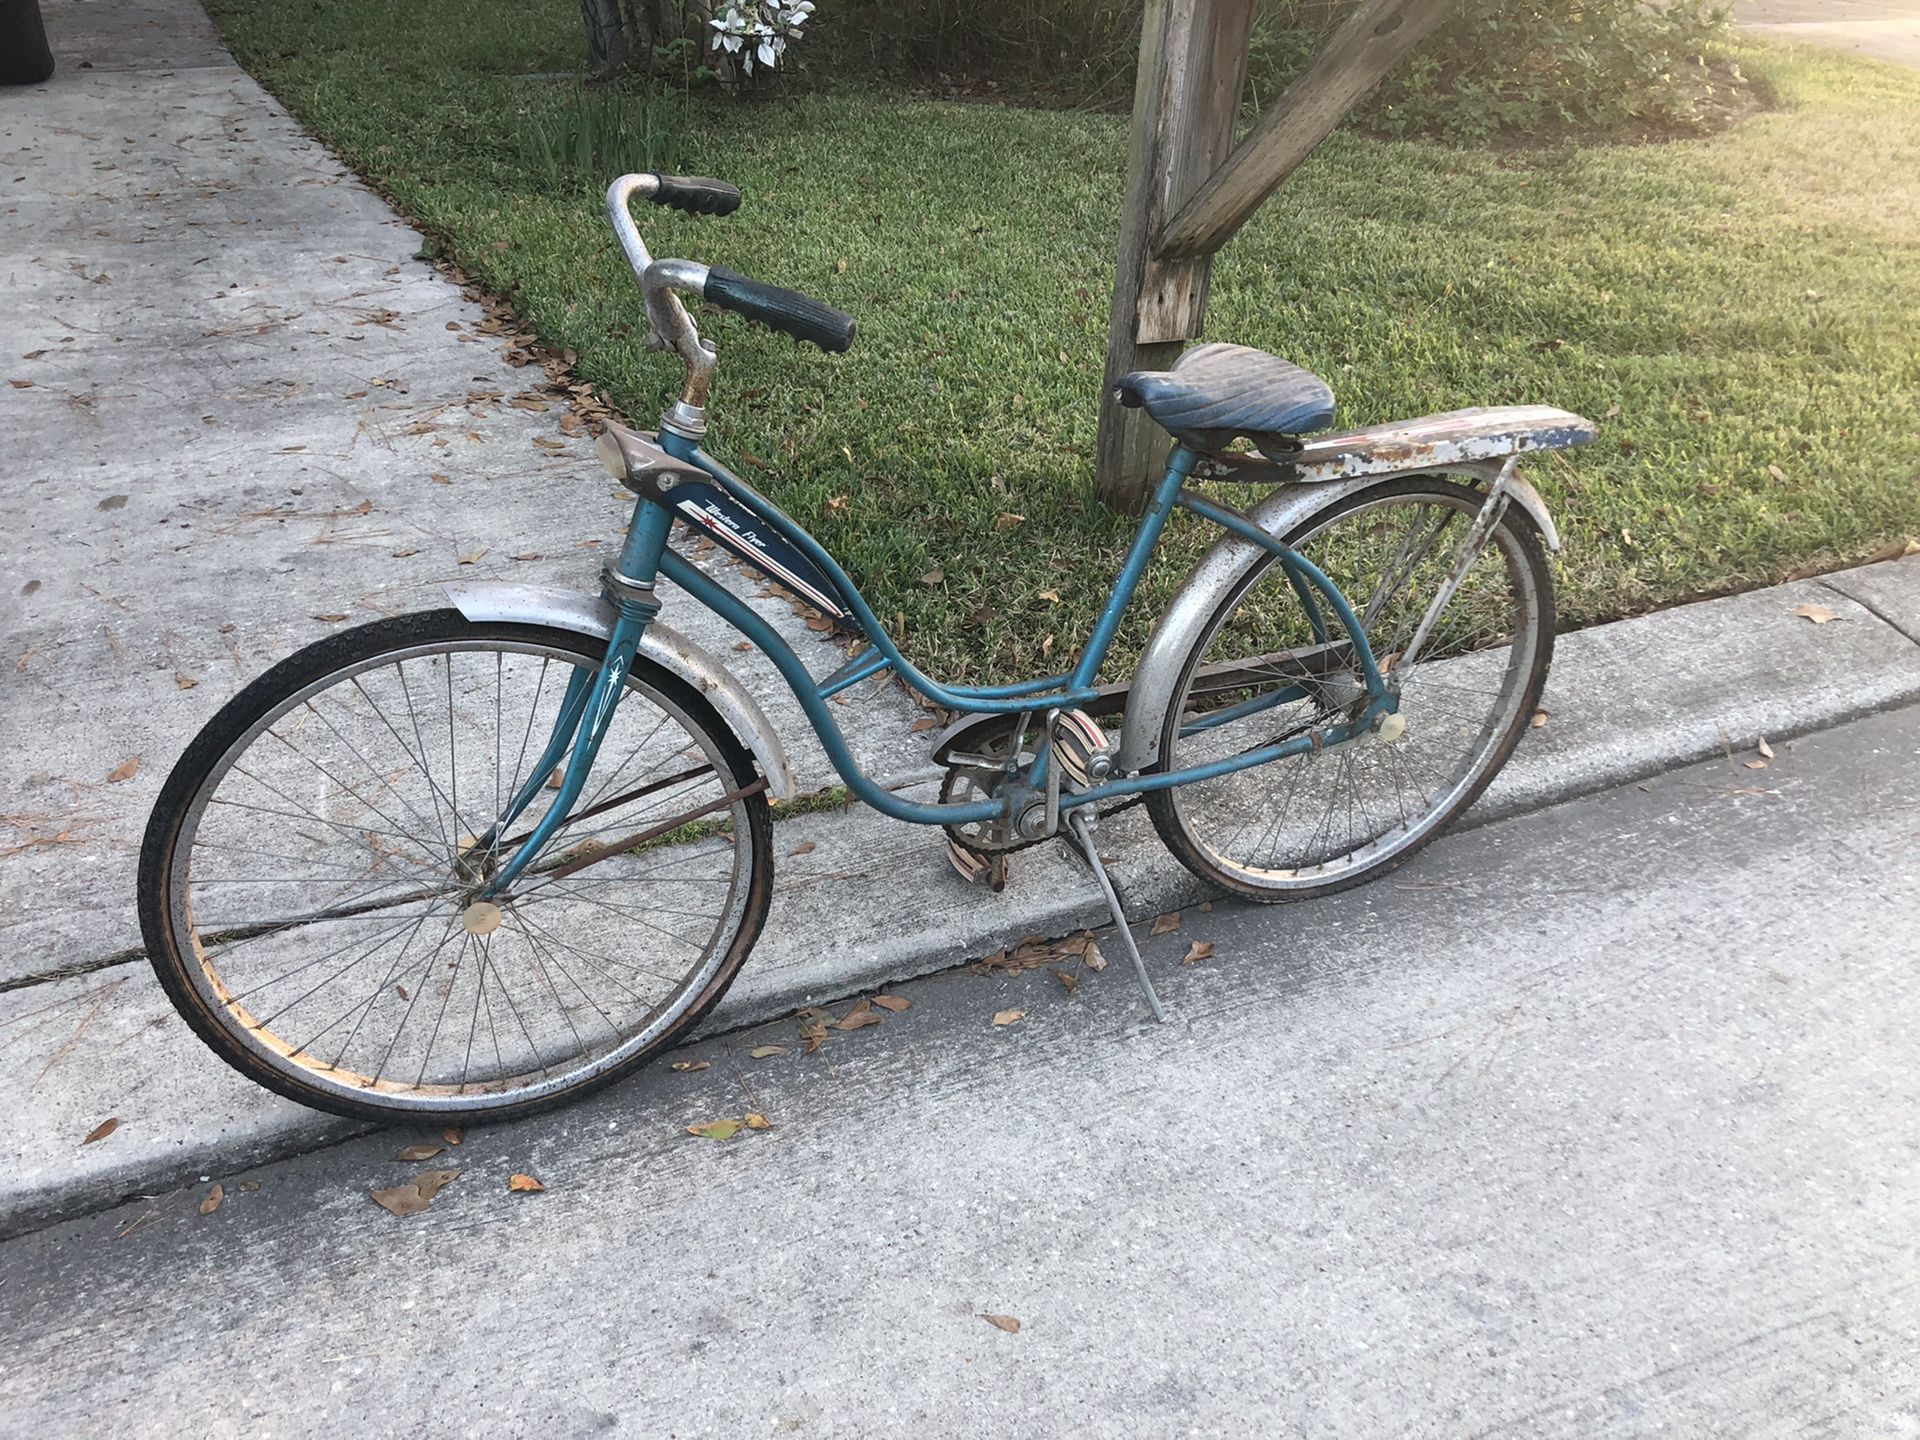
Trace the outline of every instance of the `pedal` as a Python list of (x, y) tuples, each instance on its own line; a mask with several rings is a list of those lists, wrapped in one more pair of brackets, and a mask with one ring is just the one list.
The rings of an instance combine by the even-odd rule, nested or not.
[(1132, 964), (1137, 982), (1156, 1022), (1165, 1023), (1166, 1013), (1147, 972), (1131, 933), (1127, 919), (1093, 838), (1087, 810), (1081, 807), (1068, 813), (1068, 827), (1079, 841), (1088, 864), (1108, 903), (1122, 944)]
[(993, 893), (1001, 893), (1005, 887), (1008, 875), (1008, 856), (1004, 853), (988, 854), (975, 850), (949, 837), (947, 851), (949, 863), (957, 874), (969, 884), (986, 884)]
[(1074, 790), (1084, 790), (1107, 777), (1111, 769), (1112, 746), (1096, 721), (1082, 710), (1070, 709), (1059, 713), (1055, 723), (1055, 749), (1066, 786)]

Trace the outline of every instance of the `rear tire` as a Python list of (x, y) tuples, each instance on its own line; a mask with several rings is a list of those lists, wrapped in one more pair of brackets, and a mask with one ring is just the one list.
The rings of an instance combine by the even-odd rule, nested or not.
[[(398, 617), (339, 633), (282, 660), (223, 707), (193, 741), (164, 785), (140, 854), (139, 908), (148, 954), (168, 997), (200, 1038), (239, 1072), (284, 1096), (332, 1113), (378, 1121), (504, 1121), (568, 1102), (628, 1075), (695, 1025), (722, 998), (761, 932), (773, 882), (767, 793), (749, 794), (627, 850), (616, 844), (754, 783), (751, 755), (696, 689), (644, 657), (638, 660), (574, 816), (489, 916), (473, 910), (479, 884), (543, 814), (552, 787), (544, 786), (490, 848), (476, 845), (518, 787), (530, 784), (568, 677), (599, 667), (605, 642), (553, 627), (469, 620), (448, 609)], [(555, 875), (560, 857), (617, 847), (572, 876)]]
[[(1407, 732), (1391, 743), (1368, 737), (1146, 796), (1147, 808), (1166, 847), (1194, 874), (1226, 891), (1266, 903), (1312, 898), (1350, 888), (1402, 864), (1473, 804), (1510, 756), (1534, 715), (1550, 664), (1555, 630), (1552, 580), (1541, 539), (1525, 512), (1510, 504), (1408, 670), (1391, 669), (1485, 497), (1473, 488), (1431, 476), (1411, 476), (1367, 487), (1308, 517), (1284, 539), (1332, 579), (1363, 620), (1378, 663), (1399, 695)], [(1264, 551), (1227, 591), (1186, 658), (1160, 739), (1158, 770), (1173, 770), (1269, 744), (1357, 714), (1366, 697), (1357, 665), (1318, 670), (1301, 656), (1311, 647), (1323, 648), (1276, 558)], [(1209, 727), (1208, 715), (1295, 690), (1300, 696)], [(1327, 606), (1332, 649), (1350, 645)]]

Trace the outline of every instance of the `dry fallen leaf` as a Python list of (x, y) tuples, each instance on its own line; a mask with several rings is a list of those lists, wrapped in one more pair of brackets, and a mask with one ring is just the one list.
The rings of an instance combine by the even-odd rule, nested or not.
[(760, 1059), (768, 1058), (785, 1053), (785, 1046), (771, 1045), (756, 1046), (748, 1052), (751, 1058)]
[(1752, 770), (1763, 770), (1767, 768), (1767, 761), (1756, 759), (1743, 762), (1745, 768)]
[(1774, 758), (1774, 751), (1765, 738), (1761, 736), (1758, 740), (1756, 747), (1757, 752), (1762, 758), (1770, 760)]
[(462, 1129), (458, 1126), (448, 1126), (443, 1129), (442, 1138), (449, 1146), (457, 1146), (461, 1144), (463, 1139)]
[(140, 756), (136, 755), (129, 758), (108, 772), (106, 779), (108, 783), (120, 783), (130, 778), (138, 771), (140, 764)]
[(457, 556), (457, 564), (462, 566), (476, 564), (487, 552), (487, 548), (483, 547)]
[(1769, 464), (1766, 468), (1766, 472), (1770, 478), (1777, 482), (1783, 483), (1787, 480), (1787, 476), (1780, 466), (1776, 464)]
[(529, 1174), (515, 1173), (509, 1177), (508, 1187), (509, 1193), (535, 1193), (542, 1192), (547, 1188), (539, 1180)]
[(816, 847), (816, 843), (811, 841), (805, 841), (794, 847), (789, 853), (790, 857), (802, 856), (813, 852)]
[(394, 1156), (396, 1161), (409, 1163), (423, 1161), (441, 1153), (443, 1146), (423, 1143), (406, 1147)]
[(725, 1118), (686, 1127), (687, 1133), (696, 1137), (719, 1141), (726, 1141), (738, 1134), (743, 1127), (741, 1121), (731, 1118)]
[(880, 995), (873, 997), (872, 1003), (894, 1013), (902, 1012), (911, 1008), (911, 1002), (903, 997), (891, 995)]
[(920, 578), (922, 584), (929, 587), (938, 586), (944, 579), (944, 573), (941, 566), (937, 565), (930, 570), (924, 573)]
[(1054, 978), (1060, 982), (1070, 996), (1076, 993), (1079, 981), (1077, 977), (1070, 972), (1059, 969), (1054, 969), (1049, 972)]
[(672, 1062), (670, 1068), (675, 1071), (682, 1072), (702, 1071), (709, 1068), (711, 1062), (701, 1061), (682, 1061)]
[(1008, 1333), (1018, 1333), (1021, 1328), (1021, 1321), (1011, 1316), (982, 1313), (981, 1318), (991, 1325)]
[(1548, 723), (1549, 712), (1544, 709), (1540, 709), (1535, 711), (1531, 719), (1531, 728), (1542, 728)]
[(763, 1113), (755, 1111), (748, 1111), (743, 1119), (747, 1129), (758, 1131), (772, 1129), (772, 1123)]
[(1024, 1012), (1017, 1009), (1011, 1009), (998, 1012), (993, 1016), (993, 1024), (997, 1027), (1004, 1027), (1012, 1025), (1024, 1018)]
[(1199, 941), (1192, 941), (1181, 963), (1192, 964), (1211, 957), (1214, 952), (1214, 947), (1211, 942)]
[(1810, 603), (1804, 603), (1794, 609), (1792, 614), (1798, 617), (1804, 618), (1817, 625), (1826, 623), (1841, 618), (1838, 612)]
[(1108, 962), (1095, 943), (1089, 941), (1083, 952), (1083, 961), (1087, 969), (1096, 973), (1103, 972)]
[(1156, 937), (1173, 931), (1179, 928), (1181, 921), (1181, 912), (1169, 912), (1158, 916), (1152, 923), (1149, 933), (1150, 937)]
[(403, 1185), (370, 1191), (371, 1197), (380, 1205), (396, 1216), (408, 1216), (419, 1213), (428, 1207), (437, 1194), (462, 1173), (459, 1169), (422, 1171), (411, 1181)]
[(921, 733), (939, 727), (942, 722), (937, 716), (924, 715), (915, 719), (909, 726), (910, 733)]
[(1015, 527), (1024, 522), (1026, 517), (1022, 514), (1011, 512), (1000, 512), (996, 517), (994, 525), (995, 531), (1004, 531)]
[(1052, 604), (1061, 604), (1061, 595), (1055, 590), (1048, 589), (1038, 592), (1038, 598)]
[(210, 1215), (219, 1209), (224, 1199), (224, 1189), (220, 1183), (215, 1183), (203, 1198), (198, 1207), (198, 1213), (203, 1216)]
[(836, 1022), (832, 1028), (844, 1031), (851, 1031), (881, 1023), (883, 1017), (872, 1009), (869, 1001), (861, 1001)]
[(432, 483), (443, 485), (451, 485), (453, 482), (452, 476), (442, 473), (430, 473), (430, 479)]
[(106, 1120), (97, 1126), (84, 1137), (82, 1144), (90, 1144), (105, 1139), (117, 1129), (120, 1123), (117, 1116)]
[(337, 623), (348, 619), (347, 614), (334, 612), (314, 613), (311, 618), (327, 623)]

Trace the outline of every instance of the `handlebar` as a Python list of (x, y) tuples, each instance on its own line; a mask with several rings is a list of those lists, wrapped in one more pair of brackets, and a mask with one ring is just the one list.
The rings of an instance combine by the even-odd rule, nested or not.
[(742, 202), (741, 192), (734, 186), (726, 182), (706, 177), (654, 176), (658, 187), (651, 197), (655, 203), (697, 214), (728, 215), (737, 210)]
[(628, 207), (636, 196), (696, 214), (729, 215), (742, 203), (738, 188), (717, 179), (636, 173), (617, 178), (606, 190), (606, 213), (624, 254), (641, 287), (653, 333), (663, 347), (674, 351), (687, 366), (688, 378), (675, 414), (687, 426), (701, 425), (714, 367), (714, 352), (700, 337), (676, 291), (697, 294), (711, 303), (831, 352), (845, 352), (852, 343), (856, 323), (851, 316), (799, 293), (758, 282), (723, 267), (708, 267), (681, 260), (653, 260)]
[(852, 316), (801, 293), (757, 281), (723, 266), (711, 267), (701, 293), (705, 300), (831, 353), (843, 353), (851, 347), (857, 324)]

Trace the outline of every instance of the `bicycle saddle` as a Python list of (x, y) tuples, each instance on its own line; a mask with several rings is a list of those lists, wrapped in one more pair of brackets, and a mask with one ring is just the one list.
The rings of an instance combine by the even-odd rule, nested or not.
[(1293, 448), (1292, 437), (1329, 428), (1336, 408), (1332, 389), (1320, 378), (1286, 360), (1249, 347), (1212, 342), (1184, 352), (1167, 371), (1135, 371), (1119, 377), (1115, 391), (1122, 404), (1144, 409), (1158, 424), (1179, 439), (1206, 450), (1221, 449), (1238, 436), (1248, 436), (1260, 450)]

